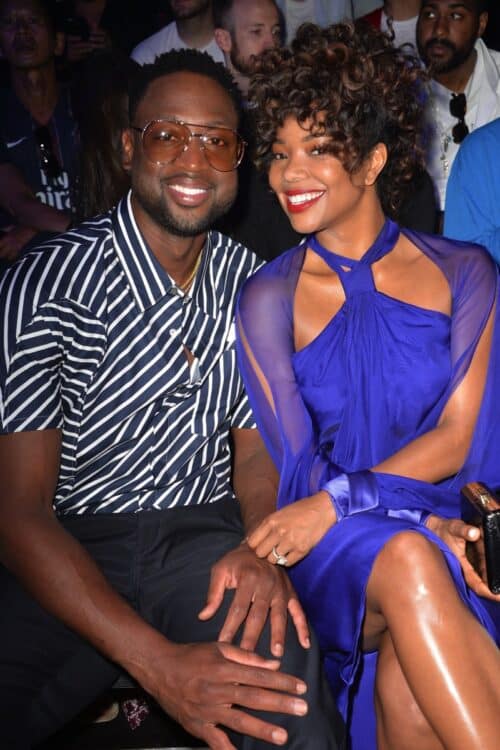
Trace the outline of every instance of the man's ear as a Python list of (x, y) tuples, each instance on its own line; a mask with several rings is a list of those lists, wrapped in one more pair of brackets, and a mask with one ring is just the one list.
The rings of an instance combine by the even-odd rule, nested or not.
[(477, 35), (478, 38), (482, 37), (486, 29), (488, 23), (489, 15), (487, 11), (483, 11), (479, 16), (479, 25)]
[(388, 157), (387, 148), (384, 143), (378, 143), (372, 150), (365, 162), (365, 173), (364, 180), (366, 186), (371, 186), (375, 184), (380, 174), (384, 168)]
[(220, 28), (216, 28), (214, 31), (214, 37), (216, 42), (219, 47), (225, 54), (229, 54), (232, 48), (232, 41), (230, 32), (228, 30)]
[(122, 168), (129, 174), (131, 170), (134, 151), (134, 132), (129, 128), (127, 128), (122, 131), (121, 142), (122, 147), (121, 152)]

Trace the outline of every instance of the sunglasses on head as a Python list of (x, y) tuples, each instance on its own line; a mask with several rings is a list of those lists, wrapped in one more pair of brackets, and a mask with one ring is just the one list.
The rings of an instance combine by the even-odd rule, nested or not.
[(132, 129), (140, 133), (144, 152), (150, 162), (160, 165), (164, 165), (174, 162), (188, 147), (192, 139), (196, 138), (210, 166), (214, 169), (221, 172), (229, 172), (235, 169), (240, 163), (244, 153), (246, 143), (237, 132), (227, 127), (219, 126), (198, 125), (169, 119), (152, 120), (143, 127), (131, 126)]
[(61, 174), (61, 167), (58, 159), (54, 151), (53, 143), (50, 131), (47, 126), (38, 126), (34, 131), (34, 135), (37, 145), (42, 168), (49, 180), (56, 180)]
[(452, 128), (452, 138), (455, 143), (460, 144), (469, 133), (469, 129), (465, 121), (465, 116), (467, 109), (467, 104), (466, 97), (464, 93), (452, 94), (449, 105), (450, 114), (459, 120)]

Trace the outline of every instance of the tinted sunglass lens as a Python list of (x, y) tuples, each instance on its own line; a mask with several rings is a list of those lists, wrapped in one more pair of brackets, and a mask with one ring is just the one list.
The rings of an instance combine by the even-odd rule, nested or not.
[(465, 138), (468, 134), (469, 130), (465, 122), (462, 120), (455, 125), (452, 130), (452, 135), (454, 143), (460, 144)]
[(458, 119), (464, 119), (466, 112), (466, 99), (465, 94), (462, 93), (457, 95), (453, 94), (450, 100), (449, 106), (450, 114), (454, 117)]

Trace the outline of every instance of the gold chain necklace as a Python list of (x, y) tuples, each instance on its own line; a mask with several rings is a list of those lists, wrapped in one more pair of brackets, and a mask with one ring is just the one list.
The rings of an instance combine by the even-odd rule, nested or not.
[(179, 289), (184, 293), (188, 291), (195, 277), (201, 262), (202, 255), (202, 251), (200, 251), (194, 265), (192, 270), (187, 280), (180, 285), (178, 285)]

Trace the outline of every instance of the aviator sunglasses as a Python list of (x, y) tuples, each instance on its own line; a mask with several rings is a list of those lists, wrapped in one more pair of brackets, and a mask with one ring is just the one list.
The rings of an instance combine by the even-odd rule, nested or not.
[(454, 125), (451, 132), (454, 143), (460, 144), (469, 133), (469, 129), (465, 121), (465, 116), (467, 109), (467, 104), (466, 97), (464, 93), (452, 94), (449, 104), (449, 111), (452, 116), (458, 119), (458, 123)]
[(198, 125), (172, 119), (160, 119), (150, 121), (143, 127), (131, 126), (132, 129), (140, 133), (144, 152), (148, 160), (155, 164), (162, 165), (174, 162), (188, 147), (193, 138), (197, 138), (210, 166), (219, 172), (228, 172), (237, 168), (243, 157), (246, 143), (237, 132), (227, 127), (219, 126)]

